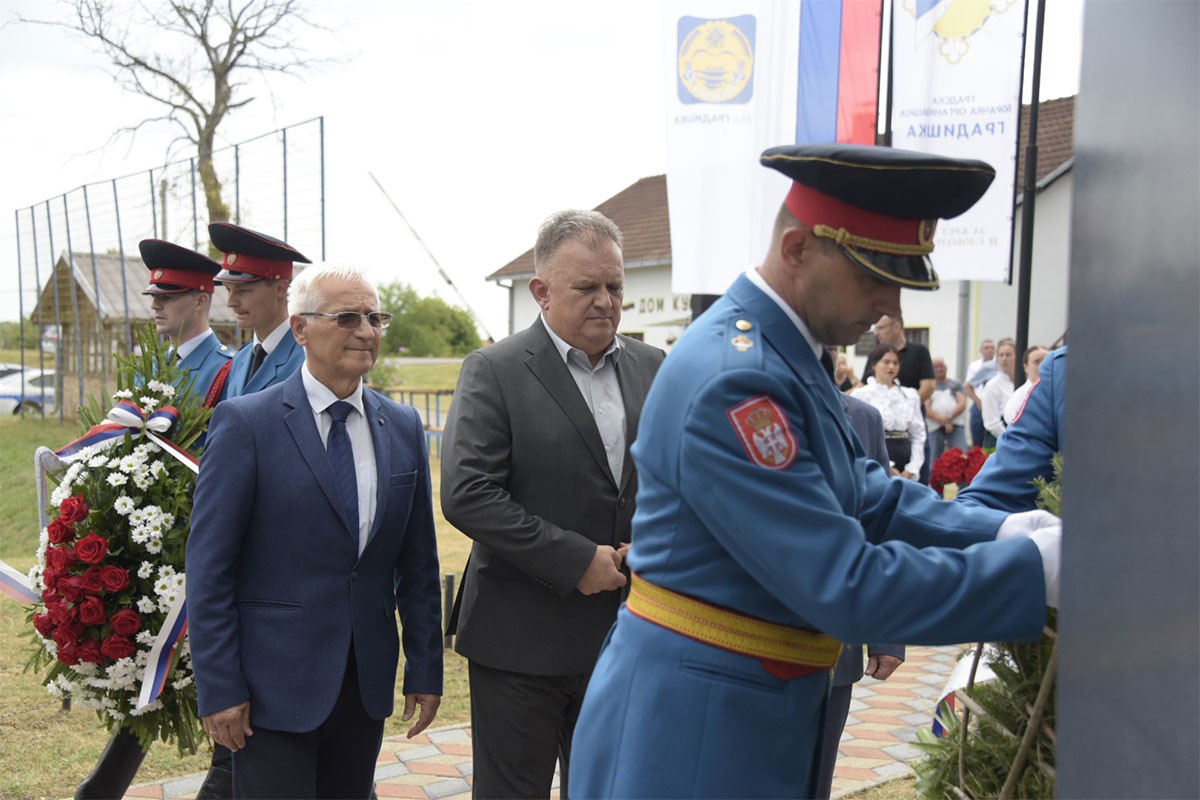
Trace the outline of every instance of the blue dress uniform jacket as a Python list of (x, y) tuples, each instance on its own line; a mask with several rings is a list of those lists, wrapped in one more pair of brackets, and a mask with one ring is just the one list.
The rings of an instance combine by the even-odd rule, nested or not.
[(1019, 418), (1003, 432), (995, 449), (971, 484), (957, 495), (955, 502), (977, 507), (985, 507), (1017, 512), (1035, 509), (1039, 493), (1032, 480), (1039, 477), (1049, 480), (1053, 477), (1053, 456), (1064, 449), (1061, 436), (1065, 403), (1065, 376), (1067, 364), (1067, 347), (1056, 350), (1044, 359), (1039, 372), (1039, 381), (1030, 392)]
[(179, 362), (178, 366), (185, 371), (192, 382), (194, 396), (198, 402), (203, 403), (207, 392), (217, 373), (235, 355), (231, 349), (220, 342), (214, 333), (210, 333), (195, 349)]
[(186, 559), (190, 641), (201, 716), (251, 700), (250, 725), (286, 732), (311, 732), (327, 718), (338, 695), (353, 643), (363, 704), (371, 718), (383, 719), (392, 713), (400, 643), (396, 622), (397, 609), (401, 618), (405, 661), (404, 693), (442, 693), (441, 599), (428, 458), (422, 424), (416, 412), (366, 389), (362, 397), (372, 433), (378, 477), (377, 509), (363, 553), (358, 554), (358, 532), (347, 523), (331, 466), (299, 373), (276, 387), (220, 403), (215, 409), (198, 480)]
[(254, 375), (247, 378), (253, 357), (253, 344), (248, 343), (239, 349), (234, 358), (221, 399), (225, 399), (253, 393), (282, 382), (300, 369), (305, 359), (304, 349), (297, 344), (291, 331), (288, 329), (278, 345), (265, 359)]
[[(683, 335), (651, 387), (632, 452), (641, 478), (629, 566), (650, 583), (770, 622), (823, 631), (842, 641), (902, 641), (919, 644), (1037, 638), (1045, 618), (1044, 575), (1038, 548), (1026, 539), (992, 542), (1004, 514), (942, 502), (931, 490), (912, 481), (888, 478), (878, 464), (868, 462), (846, 419), (839, 394), (800, 331), (764, 292), (744, 276)], [(705, 644), (634, 616), (624, 607), (601, 653), (576, 730), (570, 773), (571, 797), (803, 797), (811, 794), (829, 681), (827, 670), (783, 680), (754, 658)], [(784, 443), (753, 456), (728, 415), (739, 405), (764, 395), (786, 421)]]

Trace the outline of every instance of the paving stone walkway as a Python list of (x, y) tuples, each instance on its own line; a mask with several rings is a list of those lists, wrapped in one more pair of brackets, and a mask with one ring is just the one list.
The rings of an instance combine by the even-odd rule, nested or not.
[[(910, 763), (922, 754), (912, 745), (917, 739), (916, 730), (930, 726), (933, 707), (962, 648), (961, 646), (909, 647), (906, 661), (886, 683), (867, 678), (855, 686), (849, 716), (840, 747), (833, 788), (833, 798), (844, 797), (864, 788), (911, 773)], [(384, 739), (376, 769), (377, 794), (381, 798), (396, 798), (469, 800), (472, 775), (470, 726), (464, 724), (435, 729), (408, 741), (402, 735)], [(203, 780), (203, 772), (186, 777), (131, 787), (125, 798), (153, 798), (157, 800), (192, 800)]]

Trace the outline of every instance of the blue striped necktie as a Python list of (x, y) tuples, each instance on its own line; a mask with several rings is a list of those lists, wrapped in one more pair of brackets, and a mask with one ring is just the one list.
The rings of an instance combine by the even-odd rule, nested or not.
[(332, 420), (327, 440), (327, 451), (334, 473), (336, 484), (342, 500), (344, 510), (352, 532), (357, 540), (359, 527), (358, 510), (357, 481), (352, 447), (346, 426), (347, 417), (354, 409), (352, 405), (344, 401), (337, 401), (326, 409)]

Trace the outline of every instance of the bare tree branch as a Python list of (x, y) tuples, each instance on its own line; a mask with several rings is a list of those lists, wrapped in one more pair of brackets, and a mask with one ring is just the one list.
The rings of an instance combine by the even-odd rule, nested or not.
[(229, 115), (255, 99), (245, 95), (248, 76), (271, 74), (291, 75), (337, 58), (317, 58), (294, 44), (297, 29), (329, 30), (310, 19), (303, 0), (59, 0), (59, 4), (71, 10), (66, 20), (17, 18), (19, 22), (57, 27), (91, 42), (110, 62), (119, 86), (163, 106), (165, 112), (117, 131), (133, 135), (146, 124), (166, 122), (180, 129), (197, 151), (197, 168), (203, 182), (210, 220), (227, 220), (229, 211), (221, 196), (221, 184), (212, 162), (218, 128)]

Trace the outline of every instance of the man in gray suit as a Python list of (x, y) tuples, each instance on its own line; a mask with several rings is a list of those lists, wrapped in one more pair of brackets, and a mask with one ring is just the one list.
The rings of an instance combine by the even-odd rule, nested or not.
[(561, 765), (560, 795), (565, 798), (571, 737), (588, 681), (604, 638), (615, 617), (627, 579), (622, 569), (635, 506), (636, 478), (629, 453), (646, 393), (664, 356), (660, 350), (618, 334), (624, 281), (621, 232), (609, 219), (593, 211), (562, 211), (543, 223), (534, 250), (535, 271), (529, 287), (542, 312), (530, 328), (465, 358), (443, 438), (441, 497), (445, 518), (475, 541), (461, 590), (456, 650), (469, 660), (474, 762), (474, 797), (548, 798), (556, 759)]
[[(814, 800), (824, 800), (830, 797), (840, 739), (848, 716), (853, 687), (864, 675), (862, 645), (845, 644), (834, 667), (823, 735)], [(880, 412), (868, 403), (844, 393), (842, 397), (848, 421), (861, 442), (868, 458), (875, 460), (887, 470), (889, 465), (884, 428)], [(885, 681), (904, 660), (905, 649), (903, 645), (878, 644), (868, 646), (868, 660), (865, 673), (877, 680)]]

